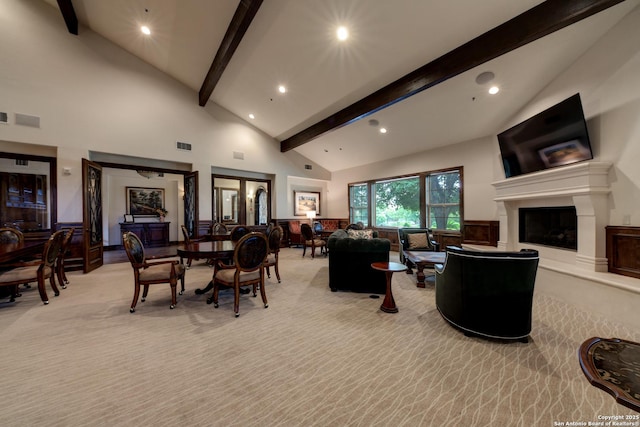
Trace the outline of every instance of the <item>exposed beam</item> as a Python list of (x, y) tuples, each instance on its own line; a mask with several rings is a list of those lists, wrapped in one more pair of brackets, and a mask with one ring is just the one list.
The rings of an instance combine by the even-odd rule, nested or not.
[(199, 106), (205, 106), (219, 80), (243, 37), (261, 5), (263, 0), (241, 0), (235, 12), (231, 22), (220, 45), (212, 64), (206, 76), (199, 92)]
[(597, 13), (625, 0), (548, 0), (481, 35), (395, 81), (349, 106), (290, 137), (281, 142), (281, 152), (286, 152), (304, 144), (326, 133), (340, 128), (352, 122), (359, 120), (466, 71)]
[(71, 34), (78, 35), (78, 21), (77, 16), (73, 7), (72, 0), (57, 0), (58, 5), (68, 29)]

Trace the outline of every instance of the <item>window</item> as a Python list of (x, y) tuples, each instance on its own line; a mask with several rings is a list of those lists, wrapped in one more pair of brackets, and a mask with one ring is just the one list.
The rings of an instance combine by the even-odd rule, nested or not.
[(355, 184), (349, 186), (349, 200), (350, 222), (354, 223), (361, 222), (366, 225), (369, 225), (368, 218), (369, 211), (368, 204), (368, 187), (366, 183), (364, 184)]
[(410, 176), (394, 177), (349, 185), (349, 198), (350, 222), (361, 222), (379, 227), (404, 227), (427, 228), (460, 231), (463, 214), (463, 201), (462, 197), (463, 181), (462, 166), (451, 169), (418, 173)]
[(420, 179), (416, 176), (413, 177), (374, 182), (375, 194), (375, 219), (374, 224), (379, 227), (420, 227)]
[(425, 182), (426, 194), (427, 222), (428, 228), (447, 230), (460, 230), (461, 221), (460, 208), (461, 181), (459, 171), (450, 171), (441, 173), (434, 173), (426, 176)]

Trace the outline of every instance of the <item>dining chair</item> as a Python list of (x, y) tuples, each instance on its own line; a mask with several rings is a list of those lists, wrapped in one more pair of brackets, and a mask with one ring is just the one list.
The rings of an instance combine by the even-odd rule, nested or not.
[(66, 255), (73, 236), (74, 234), (75, 228), (71, 227), (64, 235), (61, 245), (56, 262), (55, 268), (58, 281), (63, 289), (66, 289), (69, 281), (66, 275), (64, 264), (64, 260)]
[(41, 259), (27, 262), (23, 262), (11, 264), (9, 269), (0, 273), (0, 287), (13, 287), (10, 301), (13, 302), (15, 298), (21, 296), (18, 289), (18, 285), (33, 282), (37, 282), (40, 296), (42, 301), (46, 306), (49, 302), (45, 287), (45, 280), (49, 279), (50, 285), (54, 292), (55, 296), (59, 296), (59, 290), (56, 285), (55, 280), (55, 263), (59, 253), (63, 238), (64, 238), (63, 231), (57, 231), (51, 235), (45, 245)]
[(181, 289), (179, 293), (181, 296), (184, 291), (185, 270), (184, 265), (175, 260), (147, 261), (145, 255), (144, 246), (138, 237), (133, 232), (124, 232), (122, 240), (128, 257), (134, 272), (134, 297), (129, 311), (134, 314), (140, 292), (140, 286), (144, 287), (143, 294), (141, 300), (143, 303), (146, 299), (150, 285), (154, 284), (169, 283), (171, 290), (171, 302), (170, 309), (174, 309), (177, 303), (176, 296), (177, 281), (181, 280)]
[(228, 233), (228, 229), (226, 225), (222, 223), (218, 222), (216, 222), (211, 225), (210, 232), (210, 234), (217, 234)]
[(8, 227), (2, 227), (0, 230), (0, 244), (7, 243), (22, 243), (24, 240), (24, 236), (22, 232), (14, 228)]
[(231, 241), (237, 242), (241, 239), (240, 238), (249, 233), (250, 233), (250, 231), (246, 226), (242, 225), (238, 225), (233, 227), (230, 233), (230, 237)]
[(273, 265), (278, 282), (281, 283), (281, 280), (279, 272), (278, 262), (280, 247), (281, 242), (283, 233), (283, 227), (275, 225), (267, 236), (268, 242), (268, 254), (264, 264), (268, 278), (270, 278), (270, 267)]
[(218, 299), (220, 287), (225, 286), (234, 289), (234, 309), (235, 317), (239, 317), (239, 309), (240, 287), (249, 286), (253, 286), (253, 296), (257, 297), (257, 288), (259, 285), (264, 308), (268, 308), (268, 304), (264, 284), (264, 263), (267, 256), (268, 248), (268, 242), (266, 237), (263, 233), (251, 232), (241, 237), (234, 248), (233, 265), (225, 265), (222, 263), (217, 263), (213, 278), (214, 286), (212, 301), (213, 299), (214, 309), (219, 307)]
[(315, 250), (318, 246), (321, 250), (321, 254), (325, 252), (326, 245), (327, 241), (315, 237), (312, 229), (309, 224), (303, 223), (301, 226), (301, 231), (303, 243), (303, 257), (305, 256), (307, 247), (311, 247), (311, 255), (313, 259), (315, 256)]
[[(189, 235), (189, 233), (185, 225), (181, 225), (181, 229), (184, 239), (184, 243), (185, 245), (189, 245), (191, 243), (191, 239)], [(188, 257), (187, 262), (187, 268), (191, 268), (192, 261), (195, 259), (192, 257)], [(183, 263), (183, 259), (181, 257), (181, 264)]]

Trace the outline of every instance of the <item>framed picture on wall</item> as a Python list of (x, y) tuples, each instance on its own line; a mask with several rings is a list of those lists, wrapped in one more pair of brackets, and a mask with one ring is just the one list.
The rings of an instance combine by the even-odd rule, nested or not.
[(315, 211), (316, 215), (320, 215), (320, 192), (310, 192), (294, 191), (294, 215), (306, 215), (307, 212), (311, 211)]
[(126, 187), (126, 191), (127, 213), (136, 216), (159, 216), (162, 211), (166, 212), (165, 207), (165, 190), (161, 188)]

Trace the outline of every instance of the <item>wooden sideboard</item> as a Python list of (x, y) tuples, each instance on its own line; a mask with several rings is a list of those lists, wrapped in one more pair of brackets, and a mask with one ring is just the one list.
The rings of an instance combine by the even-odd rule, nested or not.
[(606, 254), (608, 261), (608, 270), (609, 272), (636, 278), (640, 278), (640, 257), (637, 256), (640, 252), (640, 227), (624, 226), (606, 226)]
[(145, 247), (150, 247), (165, 246), (169, 245), (169, 222), (154, 222), (152, 223), (120, 223), (121, 234), (125, 232), (129, 231), (137, 235)]

